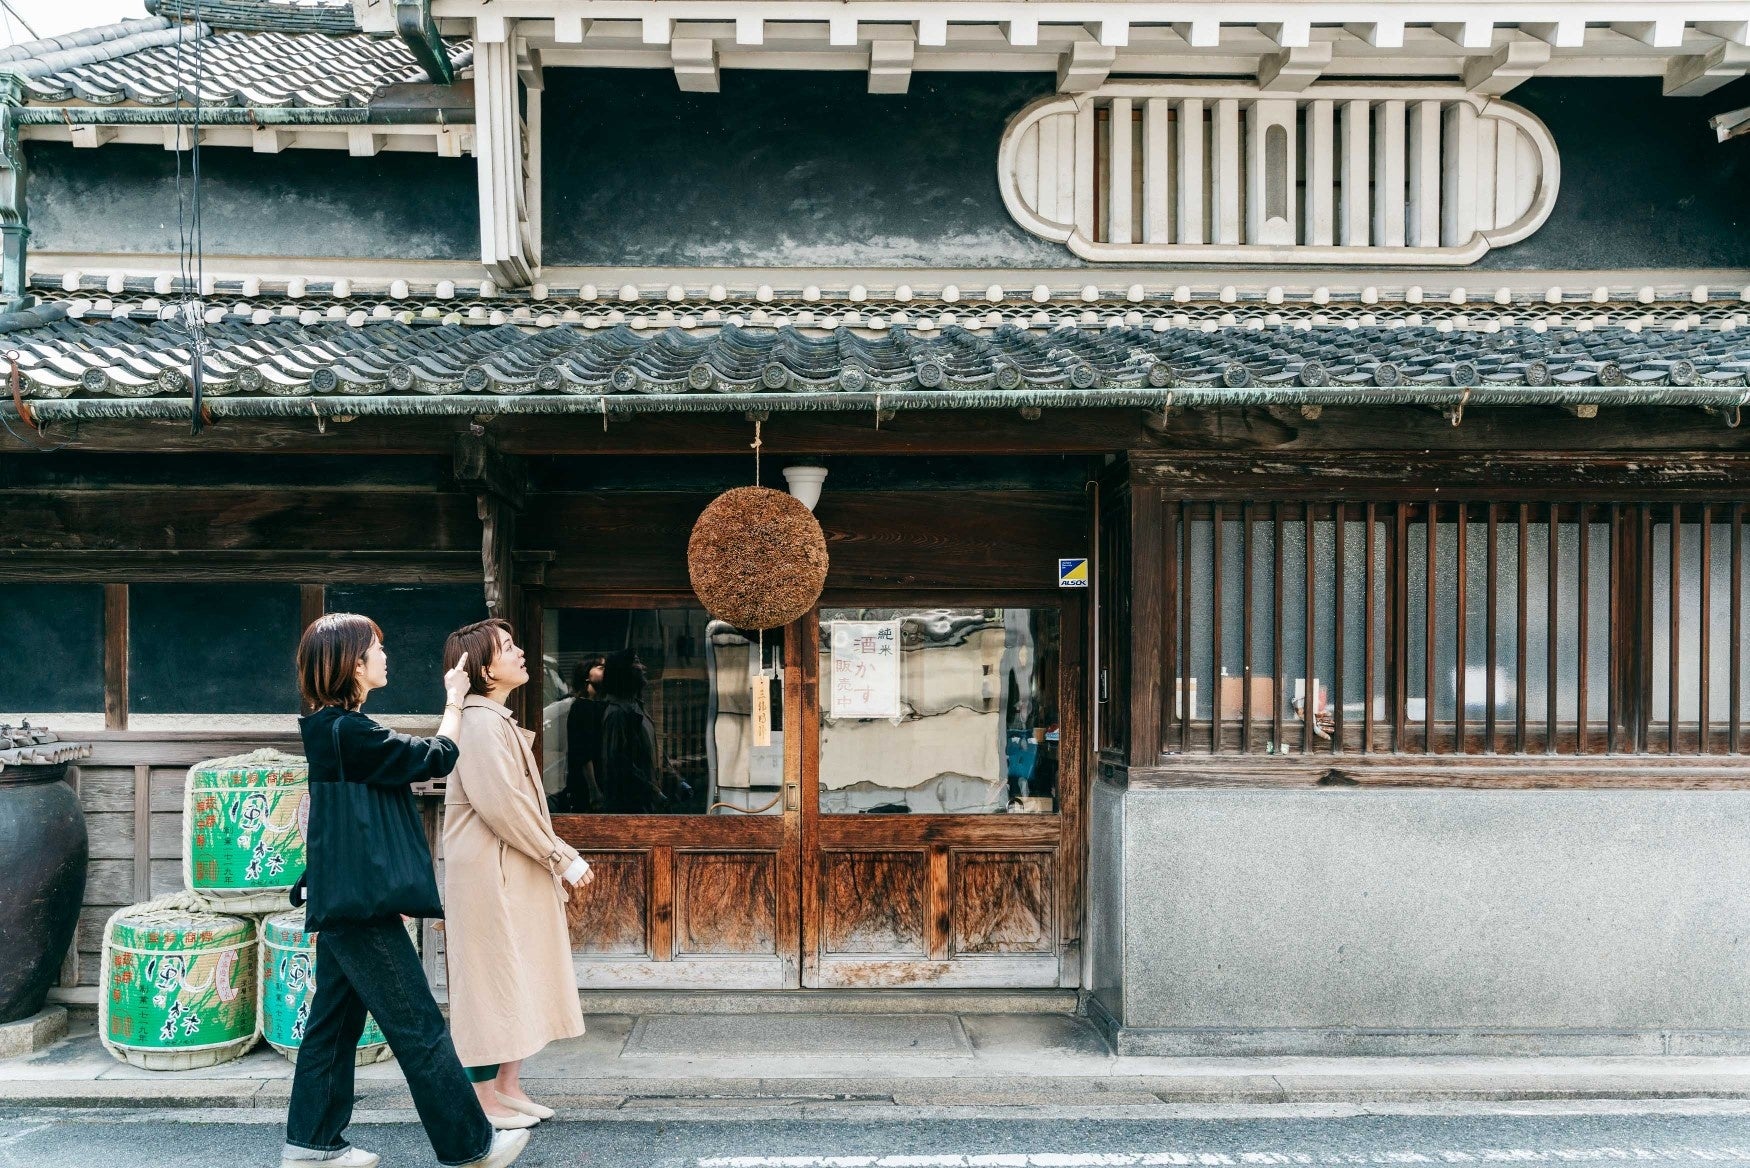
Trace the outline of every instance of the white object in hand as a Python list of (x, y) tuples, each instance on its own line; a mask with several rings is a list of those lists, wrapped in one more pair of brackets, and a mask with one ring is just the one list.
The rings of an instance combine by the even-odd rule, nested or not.
[(589, 882), (593, 877), (590, 867), (585, 859), (579, 857), (570, 865), (562, 875), (562, 879), (569, 884), (576, 885)]

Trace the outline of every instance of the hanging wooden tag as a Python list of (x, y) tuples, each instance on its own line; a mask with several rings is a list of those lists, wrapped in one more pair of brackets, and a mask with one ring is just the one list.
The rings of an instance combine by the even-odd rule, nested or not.
[(763, 672), (750, 679), (753, 746), (762, 747), (770, 746), (772, 733), (771, 718), (770, 676)]

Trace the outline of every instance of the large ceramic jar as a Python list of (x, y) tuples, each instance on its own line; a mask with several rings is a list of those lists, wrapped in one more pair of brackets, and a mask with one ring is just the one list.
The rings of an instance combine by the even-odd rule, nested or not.
[(45, 764), (4, 765), (0, 772), (0, 1024), (29, 1017), (41, 1009), (75, 933), (85, 886), (88, 851), (87, 827), (76, 795), (66, 781), (67, 762)]

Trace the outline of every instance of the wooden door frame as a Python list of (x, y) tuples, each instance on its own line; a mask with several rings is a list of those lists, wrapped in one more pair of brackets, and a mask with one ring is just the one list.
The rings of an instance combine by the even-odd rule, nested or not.
[[(1060, 988), (1073, 988), (1081, 985), (1084, 941), (1087, 834), (1086, 803), (1090, 770), (1086, 743), (1088, 595), (1082, 590), (951, 591), (947, 590), (889, 591), (831, 590), (787, 633), (786, 660), (800, 670), (797, 721), (785, 724), (795, 728), (801, 766), (800, 864), (802, 985), (820, 984), (822, 942), (820, 858), (824, 845), (819, 785), (819, 624), (821, 608), (856, 607), (969, 607), (986, 606), (1055, 608), (1059, 614), (1058, 708), (1059, 712), (1058, 810), (1051, 816), (1024, 816), (1026, 822), (1003, 825), (1016, 828), (1014, 843), (1026, 842), (1048, 818), (1057, 826), (1055, 926)], [(932, 955), (945, 952), (949, 920), (935, 913), (925, 922)], [(929, 882), (939, 893), (949, 881), (948, 855), (940, 849), (932, 849)], [(994, 825), (1003, 817), (986, 816)]]

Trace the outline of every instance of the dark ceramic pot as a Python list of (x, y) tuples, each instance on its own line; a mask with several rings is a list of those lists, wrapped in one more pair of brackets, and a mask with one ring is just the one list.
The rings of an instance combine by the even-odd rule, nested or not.
[(85, 886), (88, 851), (87, 826), (75, 792), (64, 780), (67, 766), (63, 764), (10, 766), (0, 771), (0, 1024), (29, 1017), (41, 1009), (75, 933)]

